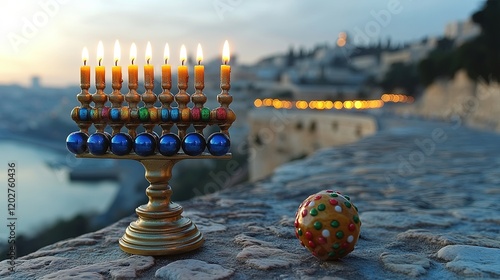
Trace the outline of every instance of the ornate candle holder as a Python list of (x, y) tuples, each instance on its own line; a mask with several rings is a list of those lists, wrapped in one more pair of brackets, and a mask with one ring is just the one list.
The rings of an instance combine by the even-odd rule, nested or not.
[[(173, 167), (177, 162), (187, 159), (231, 159), (229, 134), (228, 129), (237, 117), (229, 107), (233, 97), (228, 94), (229, 84), (221, 85), (222, 92), (216, 97), (221, 107), (211, 110), (203, 106), (208, 98), (202, 93), (203, 85), (196, 85), (196, 92), (191, 96), (186, 92), (187, 86), (183, 85), (179, 87), (179, 92), (174, 96), (170, 91), (171, 85), (170, 81), (162, 82), (163, 92), (157, 96), (153, 92), (153, 83), (145, 84), (145, 91), (142, 95), (137, 93), (137, 84), (129, 84), (129, 92), (125, 95), (121, 95), (121, 82), (113, 82), (113, 92), (108, 95), (104, 93), (105, 84), (96, 84), (96, 94), (89, 94), (90, 83), (81, 83), (81, 92), (76, 96), (81, 105), (72, 109), (71, 116), (81, 130), (70, 134), (67, 139), (67, 148), (79, 158), (106, 159), (126, 159), (139, 161), (145, 167), (145, 176), (151, 185), (145, 190), (150, 202), (135, 209), (139, 218), (129, 225), (119, 243), (121, 249), (127, 253), (143, 255), (168, 255), (186, 252), (199, 248), (204, 242), (203, 235), (189, 218), (182, 216), (183, 208), (178, 204), (171, 202), (172, 189), (169, 185)], [(220, 132), (216, 132), (205, 139), (203, 132), (204, 128), (211, 125), (220, 126)], [(157, 126), (161, 127), (162, 135), (158, 136), (153, 130)], [(89, 135), (89, 128), (94, 125), (96, 131)], [(145, 132), (137, 134), (137, 129), (144, 126)], [(175, 125), (178, 129), (177, 135), (170, 131)], [(195, 132), (186, 133), (191, 126), (195, 127)], [(158, 99), (162, 107), (154, 107)], [(109, 126), (112, 130), (111, 134), (105, 131)], [(175, 99), (177, 107), (171, 106)], [(120, 132), (125, 127), (128, 133)], [(111, 107), (106, 105), (109, 99)], [(193, 106), (188, 106), (191, 101)]]

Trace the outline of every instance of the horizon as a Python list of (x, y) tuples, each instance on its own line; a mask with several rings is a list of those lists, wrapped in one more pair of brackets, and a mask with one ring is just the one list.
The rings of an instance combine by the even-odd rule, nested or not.
[[(194, 1), (189, 4), (174, 2), (165, 4), (147, 1), (139, 3), (122, 3), (117, 1), (99, 2), (95, 1), (81, 2), (66, 0), (44, 0), (34, 3), (23, 3), (13, 0), (2, 0), (4, 15), (0, 20), (0, 84), (29, 86), (32, 77), (39, 76), (42, 87), (64, 87), (79, 84), (79, 68), (82, 64), (81, 53), (85, 46), (89, 51), (89, 66), (95, 66), (97, 43), (102, 39), (105, 49), (103, 65), (110, 69), (113, 62), (113, 47), (115, 40), (119, 40), (121, 47), (121, 59), (119, 63), (125, 75), (130, 45), (135, 42), (137, 46), (137, 65), (142, 66), (145, 61), (144, 54), (147, 42), (151, 41), (153, 49), (152, 63), (158, 72), (163, 60), (163, 48), (167, 42), (170, 47), (170, 64), (177, 67), (180, 45), (185, 44), (192, 60), (198, 43), (202, 45), (206, 63), (221, 57), (223, 41), (229, 40), (232, 56), (238, 56), (238, 64), (252, 64), (265, 57), (286, 52), (292, 47), (310, 50), (321, 43), (333, 46), (340, 32), (347, 32), (355, 46), (390, 39), (393, 44), (409, 43), (427, 37), (442, 36), (447, 23), (466, 20), (483, 5), (484, 1), (476, 0), (457, 4), (451, 0), (437, 2), (425, 1), (397, 0), (373, 1), (360, 7), (356, 2), (339, 4), (323, 1), (312, 4), (299, 1), (275, 1), (272, 6), (263, 1), (226, 0)], [(421, 13), (426, 14), (423, 22)]]

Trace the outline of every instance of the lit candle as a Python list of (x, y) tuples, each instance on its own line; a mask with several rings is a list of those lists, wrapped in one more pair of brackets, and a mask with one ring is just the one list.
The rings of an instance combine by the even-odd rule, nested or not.
[(181, 64), (178, 68), (178, 86), (180, 87), (187, 88), (188, 78), (189, 77), (188, 73), (188, 69), (186, 65), (184, 65), (187, 59), (187, 55), (185, 46), (183, 44), (181, 47), (180, 56)]
[(145, 55), (146, 61), (146, 65), (144, 65), (144, 77), (145, 87), (148, 88), (153, 86), (154, 80), (154, 66), (149, 64), (152, 57), (152, 50), (150, 42), (147, 43), (146, 52), (146, 57)]
[(165, 87), (169, 88), (171, 85), (171, 66), (167, 63), (170, 55), (168, 42), (165, 46), (164, 53), (164, 63), (162, 66), (162, 83), (163, 83)]
[(137, 87), (138, 77), (138, 66), (134, 64), (135, 60), (137, 56), (137, 49), (135, 43), (132, 43), (130, 50), (130, 55), (131, 65), (128, 66), (128, 71), (129, 89), (131, 86), (136, 88)]
[(121, 88), (122, 80), (122, 71), (121, 66), (118, 66), (118, 62), (120, 59), (121, 55), (121, 51), (120, 46), (118, 40), (116, 40), (114, 47), (114, 65), (112, 68), (112, 84), (113, 88), (117, 88), (119, 89)]
[(227, 39), (224, 44), (222, 57), (223, 65), (221, 65), (221, 78), (220, 76), (221, 82), (221, 87), (229, 88), (230, 84), (230, 75), (231, 69), (229, 65), (228, 65), (230, 58), (229, 47)]
[(90, 66), (87, 65), (88, 58), (89, 58), (88, 50), (85, 46), (84, 49), (82, 51), (82, 55), (83, 67), (82, 65), (80, 70), (81, 74), (81, 84), (84, 85), (90, 85)]
[(195, 65), (194, 70), (195, 88), (199, 88), (203, 89), (204, 85), (204, 66), (200, 64), (203, 58), (202, 49), (200, 44), (198, 44), (197, 53), (197, 64), (199, 65)]
[(96, 87), (103, 87), (105, 84), (105, 67), (101, 65), (103, 58), (103, 56), (104, 50), (102, 41), (99, 41), (98, 45), (97, 54), (98, 66), (95, 67), (95, 72), (96, 76), (95, 77), (96, 83)]

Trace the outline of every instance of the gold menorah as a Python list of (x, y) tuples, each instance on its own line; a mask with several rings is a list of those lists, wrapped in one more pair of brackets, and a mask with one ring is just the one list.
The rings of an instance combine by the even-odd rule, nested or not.
[[(187, 94), (188, 84), (188, 72), (184, 65), (179, 66), (178, 94), (173, 95), (170, 90), (172, 85), (169, 73), (165, 72), (166, 68), (162, 66), (162, 94), (153, 94), (154, 84), (152, 65), (145, 65), (144, 93), (138, 94), (137, 66), (129, 68), (128, 94), (122, 94), (121, 69), (113, 67), (112, 94), (105, 94), (104, 66), (96, 66), (96, 92), (90, 95), (90, 69), (85, 60), (81, 70), (81, 92), (76, 96), (81, 105), (72, 109), (71, 116), (81, 130), (69, 134), (66, 141), (68, 150), (80, 158), (103, 159), (129, 159), (138, 161), (145, 167), (145, 176), (151, 185), (145, 190), (150, 202), (135, 209), (139, 219), (130, 223), (119, 242), (120, 248), (125, 252), (142, 255), (168, 255), (186, 252), (199, 248), (204, 242), (203, 235), (189, 218), (182, 216), (183, 208), (178, 204), (171, 201), (172, 189), (169, 185), (173, 167), (178, 162), (185, 159), (206, 159), (210, 158), (225, 159), (231, 158), (229, 151), (230, 146), (229, 129), (237, 117), (229, 107), (232, 97), (230, 93), (229, 65), (221, 65), (221, 93), (217, 95), (218, 108), (211, 110), (204, 106), (208, 98), (203, 94), (204, 84), (203, 70), (195, 69), (195, 92), (191, 95)], [(205, 138), (204, 131), (206, 126), (217, 125), (221, 130)], [(161, 136), (157, 135), (154, 131), (157, 126), (161, 127)], [(186, 132), (192, 125), (194, 132)], [(175, 125), (177, 133), (170, 132)], [(144, 127), (144, 132), (138, 133), (140, 127)], [(159, 101), (161, 107), (154, 106)], [(90, 133), (93, 124), (95, 131)], [(185, 174), (181, 176), (192, 176)]]

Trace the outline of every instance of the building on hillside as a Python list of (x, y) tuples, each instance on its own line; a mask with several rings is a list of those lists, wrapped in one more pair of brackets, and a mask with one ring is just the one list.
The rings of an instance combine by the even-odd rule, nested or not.
[(480, 34), (480, 27), (476, 24), (470, 19), (464, 21), (457, 21), (451, 22), (446, 25), (444, 34), (446, 38), (451, 39), (455, 41), (455, 45), (458, 46)]

